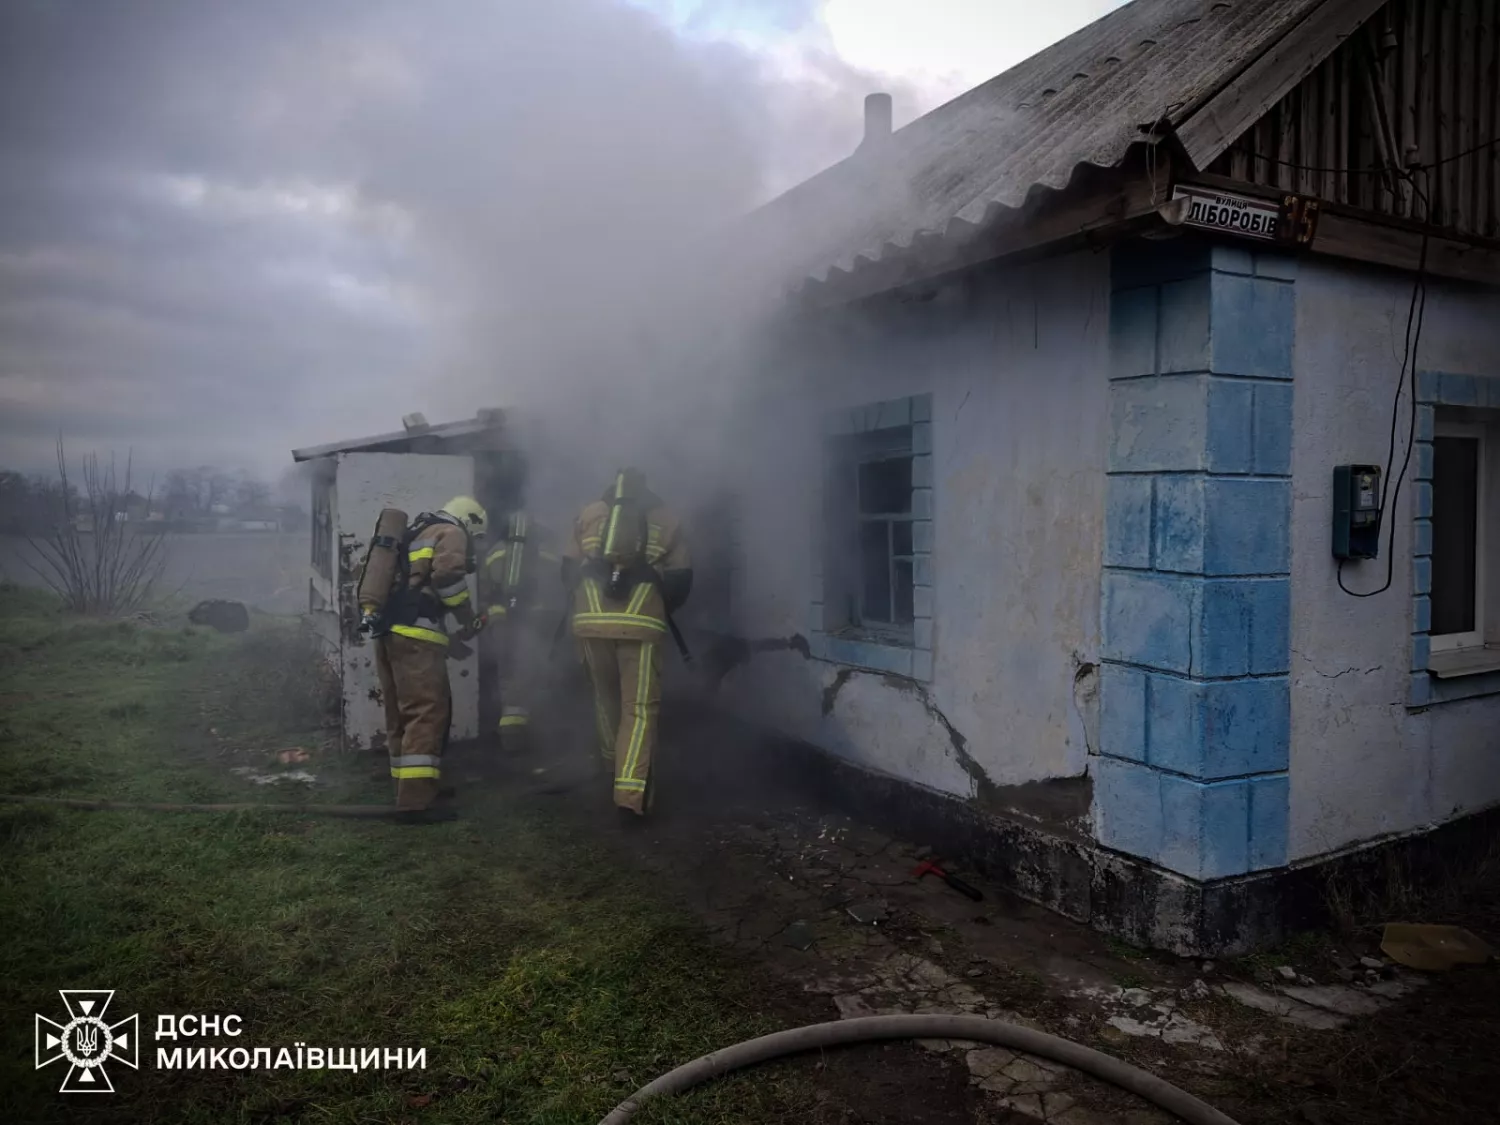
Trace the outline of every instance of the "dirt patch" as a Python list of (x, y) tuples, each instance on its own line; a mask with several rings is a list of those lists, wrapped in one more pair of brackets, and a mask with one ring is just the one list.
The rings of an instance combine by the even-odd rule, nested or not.
[[(619, 857), (700, 918), (713, 937), (768, 975), (767, 1006), (790, 1026), (843, 1016), (900, 1011), (968, 1012), (1030, 1024), (1136, 1062), (1245, 1122), (1298, 1125), (1487, 1120), (1500, 1100), (1500, 1076), (1492, 1063), (1500, 974), (1493, 965), (1459, 970), (1412, 990), (1387, 969), (1353, 974), (1347, 965), (1378, 950), (1367, 934), (1357, 941), (1308, 940), (1283, 953), (1218, 964), (1149, 953), (1110, 940), (961, 871), (961, 857), (939, 857), (986, 894), (978, 904), (914, 870), (927, 853), (919, 842), (898, 840), (780, 790), (773, 779), (734, 767), (716, 732), (678, 729), (666, 741), (653, 818), (622, 827), (612, 810), (606, 781), (557, 760), (538, 765), (555, 784), (553, 803), (582, 830), (603, 835)], [(1063, 1125), (1160, 1125), (1170, 1119), (1132, 1096), (1062, 1068), (972, 1045), (931, 1042), (920, 1045), (856, 1048), (798, 1064), (815, 1066), (830, 1103), (852, 1121), (1041, 1121)], [(1500, 931), (1500, 893), (1492, 886), (1487, 897), (1471, 897), (1462, 916), (1429, 919), (1458, 922), (1493, 940)], [(1352, 1014), (1298, 1024), (1286, 1011), (1327, 1011), (1307, 1004), (1352, 996)], [(517, 764), (497, 784), (534, 782), (537, 775)], [(1272, 1000), (1253, 1008), (1237, 995)]]

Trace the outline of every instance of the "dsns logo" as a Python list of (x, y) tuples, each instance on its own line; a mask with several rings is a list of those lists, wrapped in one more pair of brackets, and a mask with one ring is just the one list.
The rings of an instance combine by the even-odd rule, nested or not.
[(138, 1068), (138, 1015), (132, 1015), (112, 1025), (106, 1022), (105, 1015), (115, 990), (59, 990), (70, 1020), (59, 1024), (37, 1013), (35, 1037), (36, 1068), (40, 1069), (65, 1058), (70, 1067), (59, 1088), (62, 1093), (99, 1093), (114, 1092), (104, 1065), (109, 1062), (118, 1062), (133, 1069)]

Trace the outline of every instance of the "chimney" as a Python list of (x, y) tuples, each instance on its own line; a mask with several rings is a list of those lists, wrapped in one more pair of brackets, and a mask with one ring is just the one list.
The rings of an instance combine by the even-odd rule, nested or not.
[(888, 139), (892, 132), (892, 99), (889, 93), (873, 93), (866, 96), (864, 105), (865, 119), (864, 138), (860, 147), (867, 148), (877, 145)]

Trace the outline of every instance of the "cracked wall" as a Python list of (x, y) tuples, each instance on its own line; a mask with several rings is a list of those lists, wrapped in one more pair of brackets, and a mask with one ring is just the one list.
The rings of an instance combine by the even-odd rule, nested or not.
[[(1397, 521), (1391, 588), (1378, 596), (1358, 600), (1339, 591), (1330, 550), (1332, 466), (1347, 463), (1384, 464), (1412, 287), (1411, 279), (1308, 258), (1299, 276), (1292, 474), (1292, 647), (1290, 859), (1311, 857), (1365, 840), (1419, 829), (1500, 802), (1500, 694), (1408, 709), (1414, 623), (1412, 567), (1415, 458), (1392, 516)], [(1416, 367), (1500, 379), (1500, 294), (1430, 279)], [(1376, 590), (1385, 580), (1388, 540), (1383, 526), (1379, 559), (1345, 566), (1344, 583), (1354, 591)], [(1408, 396), (1398, 417), (1397, 470), (1404, 452)]]
[(1086, 253), (947, 283), (923, 300), (875, 303), (860, 311), (818, 315), (757, 382), (762, 394), (742, 414), (775, 445), (745, 450), (737, 532), (742, 557), (734, 594), (737, 630), (748, 637), (810, 636), (823, 625), (808, 618), (816, 599), (814, 525), (819, 516), (823, 420), (828, 413), (915, 395), (932, 395), (933, 520), (933, 676), (919, 693), (875, 672), (858, 672), (787, 649), (754, 652), (722, 677), (721, 696), (745, 717), (881, 772), (962, 797), (1049, 778), (1078, 778), (1087, 771), (1093, 714), (1090, 685), (1075, 683), (1080, 668), (1098, 661), (1099, 568), (1102, 549), (1109, 276), (1107, 258)]

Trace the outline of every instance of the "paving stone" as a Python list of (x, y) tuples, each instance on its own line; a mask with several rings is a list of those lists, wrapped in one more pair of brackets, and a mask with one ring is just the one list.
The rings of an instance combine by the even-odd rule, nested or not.
[(1364, 956), (1359, 958), (1359, 964), (1366, 969), (1379, 970), (1384, 968), (1385, 964), (1382, 960), (1372, 957)]
[(1005, 1074), (1019, 1083), (1054, 1085), (1061, 1072), (1049, 1064), (1041, 1063), (1029, 1057), (1019, 1057), (1005, 1068)]
[(888, 906), (881, 900), (868, 900), (851, 904), (845, 910), (856, 922), (873, 925), (885, 920), (889, 915)]
[(1073, 1107), (1076, 1103), (1076, 1099), (1071, 1095), (1060, 1092), (1042, 1093), (1043, 1108), (1046, 1118), (1049, 1122), (1053, 1121)]
[(867, 1016), (876, 1014), (873, 1008), (869, 1005), (864, 997), (852, 994), (842, 994), (834, 997), (834, 1002), (842, 1018), (846, 1019)]
[(1268, 1013), (1286, 1022), (1319, 1030), (1330, 1030), (1343, 1026), (1346, 1021), (1343, 1017), (1321, 1010), (1283, 996), (1276, 996), (1247, 984), (1235, 982), (1219, 986), (1221, 991), (1242, 1004)]
[(806, 950), (814, 944), (815, 936), (813, 929), (805, 922), (797, 921), (788, 926), (782, 934), (782, 943), (799, 950)]
[(1366, 992), (1388, 999), (1397, 999), (1421, 987), (1425, 982), (1422, 978), (1404, 974), (1388, 980), (1379, 981), (1368, 986)]
[(1347, 1016), (1371, 1015), (1385, 1006), (1382, 1000), (1355, 989), (1332, 986), (1315, 986), (1311, 987), (1289, 986), (1282, 990), (1289, 997), (1321, 1009)]
[(965, 1061), (972, 1076), (979, 1079), (988, 1078), (1000, 1073), (1017, 1060), (1015, 1053), (1007, 1049), (998, 1047), (986, 1047), (969, 1051)]
[(1024, 1115), (1040, 1120), (1046, 1119), (1040, 1095), (1036, 1094), (1025, 1094), (1001, 1098), (999, 1105), (1003, 1107)]
[(1049, 1119), (1049, 1125), (1120, 1125), (1121, 1119), (1117, 1117), (1106, 1116), (1081, 1106), (1075, 1106)]

